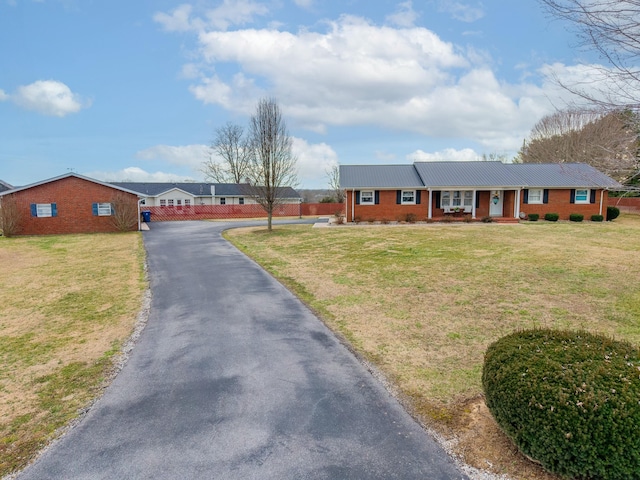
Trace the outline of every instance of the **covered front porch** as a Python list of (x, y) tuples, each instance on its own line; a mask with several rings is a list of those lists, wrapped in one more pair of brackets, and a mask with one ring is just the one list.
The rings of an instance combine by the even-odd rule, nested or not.
[(438, 189), (429, 188), (427, 192), (429, 198), (428, 203), (427, 220), (459, 219), (464, 220), (465, 215), (473, 220), (489, 217), (496, 219), (519, 219), (520, 213), (520, 203), (521, 189), (514, 190), (500, 189), (479, 189), (457, 190), (448, 188)]

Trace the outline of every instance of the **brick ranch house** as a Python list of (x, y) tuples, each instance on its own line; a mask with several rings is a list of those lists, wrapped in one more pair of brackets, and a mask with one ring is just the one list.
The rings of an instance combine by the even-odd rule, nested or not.
[(605, 215), (608, 202), (608, 191), (622, 188), (619, 183), (587, 164), (509, 164), (477, 161), (473, 162), (416, 162), (411, 165), (340, 165), (340, 185), (346, 192), (345, 214), (348, 222), (356, 220), (402, 220), (412, 213), (417, 220), (440, 219), (450, 215), (463, 214), (471, 215), (472, 219), (491, 217), (498, 219), (518, 219), (534, 212), (542, 217), (547, 213), (558, 213), (561, 219), (568, 219), (571, 213), (582, 214), (587, 219), (596, 214)]
[[(139, 196), (136, 192), (73, 173), (67, 174), (25, 186), (0, 191), (0, 205), (7, 204), (11, 200), (15, 201), (16, 211), (19, 218), (18, 234), (26, 235), (81, 233), (103, 233), (120, 231), (115, 221), (116, 216), (114, 202), (131, 212), (137, 212)], [(126, 230), (136, 230), (140, 227), (137, 221), (139, 215), (136, 213), (136, 218)]]

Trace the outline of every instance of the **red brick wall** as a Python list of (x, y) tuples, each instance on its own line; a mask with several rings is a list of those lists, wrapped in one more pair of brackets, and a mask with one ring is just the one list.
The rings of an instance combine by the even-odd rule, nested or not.
[[(396, 190), (385, 191), (380, 190), (380, 203), (376, 205), (353, 205), (352, 191), (347, 191), (347, 221), (351, 222), (354, 218), (358, 218), (362, 221), (387, 219), (391, 221), (404, 219), (407, 213), (414, 213), (419, 221), (427, 219), (428, 213), (428, 191), (421, 191), (421, 205), (396, 205)], [(549, 189), (549, 204), (523, 204), (524, 197), (522, 192), (520, 199), (520, 211), (527, 213), (538, 213), (542, 217), (547, 213), (558, 213), (561, 219), (568, 219), (570, 214), (574, 213), (583, 214), (588, 221), (593, 214), (599, 214), (600, 208), (600, 189), (596, 193), (596, 202), (592, 204), (570, 204), (571, 189), (555, 190)], [(490, 191), (479, 191), (479, 203), (476, 209), (476, 218), (480, 219), (489, 215)], [(511, 190), (504, 191), (503, 210), (505, 217), (513, 217), (517, 191)], [(443, 209), (435, 208), (436, 202), (434, 191), (433, 199), (432, 218), (438, 218), (443, 216)], [(608, 198), (608, 192), (604, 191), (603, 212), (605, 215)]]
[[(561, 219), (567, 220), (572, 213), (580, 214), (584, 215), (585, 220), (590, 220), (591, 215), (596, 215), (600, 213), (600, 198), (601, 190), (596, 191), (595, 203), (579, 204), (574, 204), (570, 203), (571, 193), (571, 189), (549, 189), (549, 200), (547, 204), (526, 204), (522, 203), (525, 195), (521, 195), (520, 211), (528, 214), (535, 213), (539, 214), (542, 219), (546, 213), (558, 213)], [(606, 190), (604, 194), (602, 215), (606, 215), (606, 208), (608, 204), (608, 193)]]
[(335, 215), (336, 212), (344, 212), (345, 208), (345, 203), (302, 203), (301, 206), (301, 211), (303, 216), (310, 216), (321, 215), (325, 216), (330, 215)]
[[(93, 216), (92, 203), (104, 203), (111, 202), (114, 195), (118, 190), (76, 177), (67, 177), (24, 190), (14, 194), (19, 206), (21, 217), (19, 235), (29, 235), (79, 233), (101, 233), (117, 231), (111, 216)], [(40, 218), (31, 216), (30, 205), (36, 203), (55, 203), (57, 207), (57, 216)], [(131, 198), (131, 202), (137, 203), (137, 195), (120, 192)], [(132, 230), (138, 229), (136, 224)]]
[(622, 197), (616, 198), (612, 197), (609, 201), (609, 205), (619, 208), (621, 212), (628, 213), (640, 213), (640, 197)]

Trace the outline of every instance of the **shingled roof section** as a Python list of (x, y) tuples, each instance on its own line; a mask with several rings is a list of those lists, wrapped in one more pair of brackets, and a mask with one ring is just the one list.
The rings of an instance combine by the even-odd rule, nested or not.
[(423, 183), (413, 165), (342, 165), (339, 167), (340, 181), (340, 185), (342, 189), (357, 188), (419, 188), (423, 187)]

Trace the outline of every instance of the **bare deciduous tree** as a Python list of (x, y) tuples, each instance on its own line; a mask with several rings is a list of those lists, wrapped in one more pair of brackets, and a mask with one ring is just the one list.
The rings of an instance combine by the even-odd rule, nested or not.
[(211, 158), (205, 162), (202, 170), (206, 178), (218, 183), (243, 183), (247, 176), (250, 163), (250, 153), (247, 142), (244, 136), (244, 131), (243, 127), (230, 122), (216, 130), (216, 135), (211, 145)]
[(114, 194), (111, 200), (112, 212), (111, 221), (115, 228), (121, 232), (133, 230), (138, 223), (138, 207), (136, 198), (123, 192), (119, 192)]
[(588, 110), (575, 110), (571, 109), (556, 112), (544, 117), (533, 127), (528, 140), (524, 143), (518, 157), (523, 163), (586, 163), (617, 180), (623, 184), (638, 171), (638, 136), (635, 126), (635, 115), (629, 112), (611, 112)]
[(601, 66), (591, 66), (594, 70), (589, 81), (581, 84), (566, 84), (559, 80), (560, 85), (592, 103), (611, 109), (631, 108), (637, 110), (640, 106), (640, 67), (638, 61), (640, 54), (640, 2), (636, 0), (540, 0), (548, 12), (553, 16), (569, 22), (575, 30), (579, 39), (579, 46), (585, 49), (597, 52), (607, 65)]
[(247, 190), (264, 209), (267, 213), (268, 221), (268, 230), (272, 231), (272, 216), (275, 207), (283, 203), (284, 199), (284, 187), (293, 187), (297, 182), (296, 158), (292, 153), (292, 140), (289, 134), (280, 109), (275, 99), (261, 99), (257, 106), (256, 113), (251, 117), (249, 130), (250, 166), (248, 173), (250, 184), (246, 186)]
[(340, 180), (339, 165), (335, 164), (326, 172), (328, 179), (328, 184), (330, 189), (333, 193), (333, 195), (337, 203), (343, 203), (345, 199), (345, 195), (344, 191), (340, 185)]
[(12, 195), (6, 195), (0, 198), (0, 230), (5, 237), (10, 237), (19, 233), (22, 217), (16, 198)]

